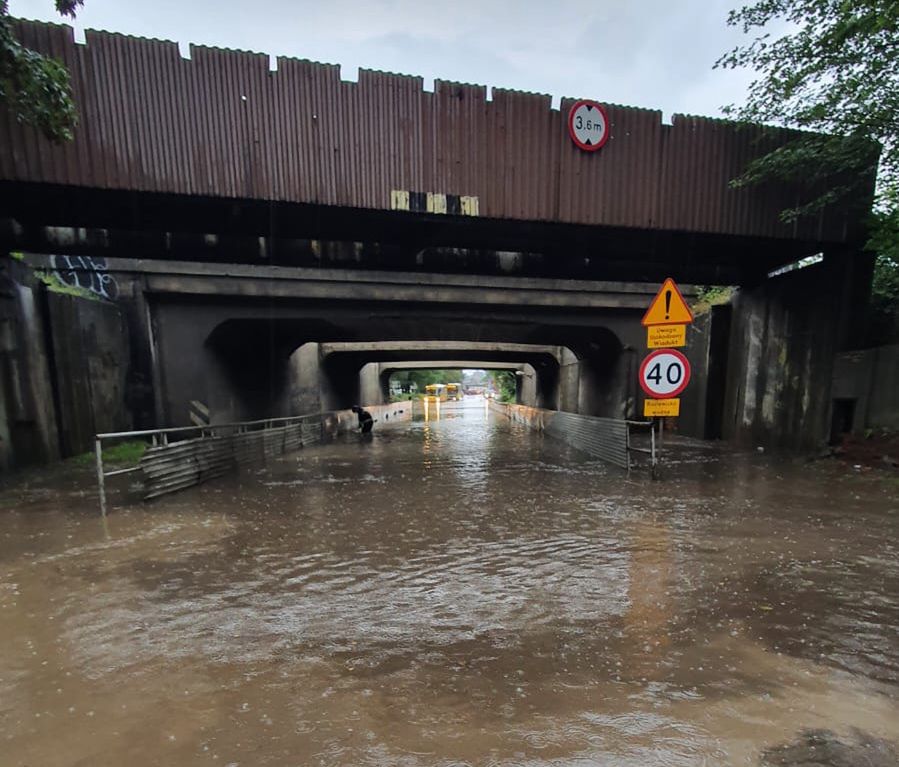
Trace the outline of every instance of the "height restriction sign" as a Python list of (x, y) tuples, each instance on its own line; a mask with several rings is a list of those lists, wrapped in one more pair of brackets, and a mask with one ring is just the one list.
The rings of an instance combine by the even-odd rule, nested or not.
[(667, 399), (677, 397), (686, 387), (689, 382), (691, 371), (689, 361), (681, 352), (673, 349), (661, 349), (650, 353), (642, 362), (639, 372), (639, 381), (642, 388), (648, 396), (657, 399)]
[(592, 152), (601, 148), (609, 138), (609, 120), (604, 107), (597, 102), (588, 100), (580, 100), (574, 103), (569, 111), (568, 124), (569, 135), (576, 146), (585, 151)]

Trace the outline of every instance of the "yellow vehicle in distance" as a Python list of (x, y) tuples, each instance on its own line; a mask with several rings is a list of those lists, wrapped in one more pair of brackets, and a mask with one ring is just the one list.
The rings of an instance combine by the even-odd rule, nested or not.
[(461, 401), (463, 396), (461, 385), (457, 383), (446, 384), (447, 401)]
[(425, 398), (434, 399), (443, 402), (447, 401), (448, 396), (446, 384), (429, 384), (425, 386)]

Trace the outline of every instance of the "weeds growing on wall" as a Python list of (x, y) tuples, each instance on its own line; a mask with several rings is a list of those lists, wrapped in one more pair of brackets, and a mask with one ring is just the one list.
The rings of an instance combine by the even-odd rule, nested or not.
[(64, 283), (55, 273), (39, 270), (35, 270), (34, 274), (41, 282), (47, 286), (48, 290), (55, 293), (77, 297), (99, 302), (101, 298), (89, 290), (80, 287), (70, 286)]
[(710, 311), (713, 306), (726, 304), (730, 302), (738, 289), (733, 286), (705, 286), (700, 288), (698, 295), (691, 308), (695, 316), (700, 316)]

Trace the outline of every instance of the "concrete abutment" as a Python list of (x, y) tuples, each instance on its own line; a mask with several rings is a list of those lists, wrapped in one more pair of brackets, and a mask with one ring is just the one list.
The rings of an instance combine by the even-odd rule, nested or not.
[[(3, 320), (3, 421), (0, 427), (5, 465), (38, 463), (86, 449), (94, 431), (224, 422), (312, 412), (387, 401), (389, 372), (405, 364), (435, 367), (515, 367), (519, 401), (535, 407), (619, 418), (641, 417), (643, 398), (635, 377), (645, 349), (645, 331), (638, 322), (657, 285), (645, 285), (638, 299), (603, 307), (601, 294), (573, 306), (550, 291), (532, 294), (546, 304), (505, 303), (505, 283), (478, 278), (472, 303), (456, 305), (469, 289), (463, 278), (455, 278), (452, 295), (418, 289), (417, 300), (387, 300), (373, 277), (352, 297), (324, 299), (309, 287), (321, 276), (292, 273), (277, 297), (268, 295), (270, 281), (227, 277), (205, 267), (206, 277), (191, 276), (187, 282), (110, 264), (107, 272), (117, 285), (116, 299), (91, 300), (52, 293), (32, 275), (39, 258), (33, 263), (8, 260)], [(852, 254), (835, 253), (818, 265), (781, 275), (739, 291), (732, 304), (714, 308), (690, 326), (686, 352), (693, 366), (693, 380), (683, 399), (679, 430), (694, 437), (722, 437), (741, 444), (812, 450), (827, 441), (833, 409), (830, 385), (835, 354), (856, 334), (858, 295), (868, 273)]]

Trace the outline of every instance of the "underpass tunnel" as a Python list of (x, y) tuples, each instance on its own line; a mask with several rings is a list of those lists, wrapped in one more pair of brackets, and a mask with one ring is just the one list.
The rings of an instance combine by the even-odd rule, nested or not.
[(496, 362), (468, 359), (448, 359), (446, 360), (420, 361), (413, 360), (382, 363), (376, 362), (367, 363), (360, 372), (360, 382), (362, 393), (362, 401), (367, 404), (380, 404), (390, 401), (390, 383), (396, 374), (422, 370), (450, 370), (455, 371), (480, 370), (491, 372), (506, 372), (516, 388), (516, 402), (535, 406), (538, 401), (537, 378), (537, 371), (530, 363)]
[(355, 404), (378, 404), (387, 401), (386, 389), (375, 372), (375, 386), (365, 389), (364, 383), (372, 374), (370, 364), (407, 362), (435, 367), (448, 360), (461, 360), (467, 367), (478, 368), (489, 367), (489, 363), (515, 365), (521, 373), (520, 398), (530, 404), (553, 409), (558, 408), (559, 374), (562, 349), (543, 345), (505, 344), (459, 341), (322, 342), (303, 338), (315, 328), (261, 321), (227, 321), (215, 328), (203, 346), (203, 402), (214, 415), (211, 420), (219, 423), (348, 408)]
[[(594, 324), (552, 324), (472, 323), (467, 320), (407, 322), (405, 316), (394, 323), (372, 311), (344, 317), (286, 316), (273, 307), (269, 317), (233, 317), (216, 324), (203, 343), (199, 361), (193, 360), (173, 379), (185, 393), (166, 391), (165, 396), (186, 412), (188, 400), (199, 399), (209, 409), (211, 422), (257, 419), (346, 408), (354, 404), (369, 404), (374, 392), (379, 403), (387, 400), (387, 384), (381, 374), (387, 364), (410, 363), (444, 367), (447, 361), (465, 362), (467, 368), (489, 368), (489, 363), (531, 366), (518, 377), (520, 401), (542, 408), (609, 417), (627, 417), (634, 413), (636, 362), (634, 347), (619, 340), (624, 324), (614, 330)], [(433, 339), (435, 328), (446, 336), (454, 330), (465, 334), (458, 339)], [(414, 329), (430, 331), (425, 340), (396, 337), (411, 334)], [(178, 348), (176, 363), (181, 367), (185, 349)]]
[[(526, 404), (551, 409), (558, 409), (559, 373), (563, 348), (541, 345), (456, 342), (409, 341), (405, 342), (321, 344), (322, 370), (328, 380), (333, 382), (331, 393), (337, 407), (346, 407), (347, 403), (382, 404), (389, 399), (388, 384), (390, 371), (401, 369), (488, 369), (493, 366), (518, 372), (519, 399)], [(351, 379), (358, 381), (358, 386), (354, 386)]]

